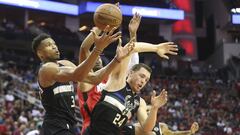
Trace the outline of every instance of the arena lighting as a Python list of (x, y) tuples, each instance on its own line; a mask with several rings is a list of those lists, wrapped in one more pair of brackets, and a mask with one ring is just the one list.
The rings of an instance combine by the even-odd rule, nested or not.
[(240, 14), (232, 14), (232, 23), (235, 24), (240, 24)]
[(28, 8), (33, 9), (47, 11), (59, 13), (71, 15), (78, 15), (78, 6), (73, 4), (69, 4), (57, 2), (48, 1), (44, 0), (0, 0), (0, 4), (8, 5), (13, 6)]
[(232, 8), (231, 11), (233, 13), (240, 13), (240, 8)]
[[(150, 7), (135, 6), (125, 5), (121, 5), (120, 3), (120, 7), (123, 15), (130, 16), (131, 16), (136, 12), (140, 13), (143, 17), (152, 18), (164, 19), (177, 20), (183, 20), (184, 18), (184, 12), (183, 10), (171, 9), (156, 8)], [(99, 5), (103, 4), (104, 3), (94, 2), (87, 2), (83, 4), (86, 6), (80, 5), (80, 6), (80, 14), (86, 12), (94, 12)], [(85, 9), (81, 9), (84, 7), (85, 7)], [(81, 11), (81, 10), (85, 10), (83, 11)]]
[[(99, 5), (103, 4), (104, 3), (94, 2), (89, 2), (83, 3), (79, 5), (69, 4), (58, 2), (49, 1), (45, 0), (0, 0), (0, 4), (8, 5), (13, 6), (25, 8), (40, 10), (65, 14), (78, 16), (77, 15), (87, 12), (94, 12)], [(164, 19), (177, 20), (183, 20), (184, 18), (184, 10), (170, 9), (157, 8), (149, 7), (136, 6), (124, 5), (120, 5), (121, 10), (123, 14), (127, 16), (131, 16), (136, 12), (140, 13), (143, 17), (152, 18)]]

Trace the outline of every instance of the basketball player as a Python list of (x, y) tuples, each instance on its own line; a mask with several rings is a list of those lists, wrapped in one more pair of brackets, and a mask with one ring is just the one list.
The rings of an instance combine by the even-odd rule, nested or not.
[[(182, 131), (173, 131), (169, 129), (167, 124), (159, 122), (160, 123), (157, 123), (153, 129), (153, 131), (151, 132), (144, 132), (142, 129), (141, 125), (138, 123), (134, 124), (134, 128), (133, 126), (129, 126), (129, 130), (131, 129), (132, 131), (130, 132), (134, 134), (127, 134), (130, 135), (192, 135), (196, 133), (199, 129), (199, 126), (197, 122), (194, 122), (191, 126), (190, 130)], [(147, 107), (147, 111), (148, 115), (150, 113), (149, 111), (151, 107), (149, 104)]]
[[(83, 120), (82, 129), (81, 131), (82, 135), (85, 130), (90, 124), (90, 119), (91, 113), (95, 105), (99, 100), (101, 96), (101, 88), (106, 82), (106, 80), (103, 80), (99, 85), (99, 82), (93, 84), (81, 82), (80, 81), (78, 88), (79, 88), (77, 92), (78, 92), (80, 110)], [(85, 39), (82, 44), (80, 48), (79, 62), (83, 61), (88, 57), (90, 53), (90, 49), (93, 44), (94, 40), (93, 33), (90, 33)], [(134, 37), (136, 37), (136, 33), (140, 23), (141, 17), (139, 14), (135, 14), (131, 20), (129, 25), (130, 39)], [(93, 69), (93, 73), (103, 68), (101, 58), (99, 58), (95, 65)], [(133, 65), (139, 63), (138, 53), (134, 53), (132, 57), (129, 65)], [(100, 34), (101, 30), (94, 26), (93, 30), (96, 34)], [(99, 78), (103, 79), (102, 75)]]
[[(60, 55), (58, 48), (53, 39), (49, 35), (45, 34), (41, 34), (34, 38), (32, 43), (32, 47), (34, 52), (40, 59), (42, 63), (38, 73), (38, 79), (39, 85), (41, 89), (41, 98), (43, 106), (46, 111), (42, 128), (41, 135), (70, 135), (74, 134), (73, 128), (76, 122), (74, 117), (75, 99), (75, 95), (73, 90), (73, 86), (71, 81), (83, 81), (88, 75), (88, 73), (94, 65), (96, 60), (103, 49), (113, 42), (120, 38), (120, 32), (113, 34), (113, 33), (116, 28), (112, 28), (110, 32), (103, 32), (103, 34), (97, 38), (95, 38), (95, 47), (89, 57), (84, 62), (77, 66), (76, 66), (71, 62), (67, 60), (58, 60)], [(112, 63), (118, 63), (121, 58), (116, 57)], [(108, 25), (105, 30), (110, 28)]]
[[(119, 66), (112, 71), (104, 89), (103, 94), (100, 100), (96, 105), (92, 113), (90, 126), (85, 131), (84, 135), (119, 135), (121, 129), (132, 116), (136, 113), (138, 120), (145, 131), (148, 132), (152, 130), (154, 126), (156, 121), (156, 117), (158, 108), (162, 106), (166, 103), (167, 99), (167, 93), (164, 89), (159, 96), (156, 96), (155, 91), (152, 97), (152, 108), (149, 116), (147, 115), (146, 110), (146, 102), (136, 94), (143, 88), (150, 78), (151, 73), (151, 69), (147, 65), (143, 64), (138, 64), (133, 66), (128, 74), (127, 68), (132, 55), (127, 55), (121, 62)], [(131, 54), (135, 52), (156, 52), (160, 56), (164, 58), (169, 58), (166, 54), (178, 55), (175, 51), (178, 50), (176, 45), (171, 42), (161, 43), (163, 44), (154, 45), (149, 43), (139, 42), (135, 42), (134, 50)]]
[(191, 126), (190, 130), (182, 131), (173, 131), (169, 129), (167, 124), (159, 122), (158, 125), (157, 123), (153, 129), (153, 132), (149, 132), (147, 133), (143, 131), (140, 124), (139, 123), (134, 125), (135, 127), (135, 135), (192, 135), (196, 133), (198, 131), (199, 127), (197, 122), (194, 122)]

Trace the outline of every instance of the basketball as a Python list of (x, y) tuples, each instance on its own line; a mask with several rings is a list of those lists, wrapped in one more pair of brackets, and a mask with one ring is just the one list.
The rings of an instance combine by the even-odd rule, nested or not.
[(94, 21), (95, 27), (96, 25), (99, 29), (104, 30), (104, 29), (108, 24), (111, 28), (114, 27), (119, 27), (121, 25), (122, 21), (122, 15), (121, 11), (119, 7), (113, 4), (107, 3), (105, 4), (103, 4), (99, 6), (96, 10), (94, 14)]

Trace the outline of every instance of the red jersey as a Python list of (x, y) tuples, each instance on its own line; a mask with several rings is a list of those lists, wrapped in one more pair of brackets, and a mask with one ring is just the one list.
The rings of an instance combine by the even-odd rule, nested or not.
[[(103, 81), (103, 82), (96, 86), (95, 86), (88, 92), (87, 93), (88, 99), (87, 97), (87, 102), (86, 102), (90, 112), (92, 112), (92, 111), (96, 104), (98, 102), (101, 97), (102, 86), (107, 82), (105, 81)], [(81, 133), (82, 135), (85, 130), (90, 124), (90, 117), (87, 111), (84, 107), (84, 103), (85, 103), (83, 96), (83, 94), (79, 89), (79, 87), (77, 91), (79, 102), (80, 112), (82, 116), (83, 120), (82, 128)]]

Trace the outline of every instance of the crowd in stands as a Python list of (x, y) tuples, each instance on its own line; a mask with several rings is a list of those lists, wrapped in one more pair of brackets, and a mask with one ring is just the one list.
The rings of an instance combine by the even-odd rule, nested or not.
[[(3, 18), (5, 19), (0, 20), (0, 36), (6, 39), (11, 40), (26, 40), (30, 42), (35, 36), (41, 33), (47, 33), (51, 35), (54, 39), (58, 41), (62, 44), (67, 45), (79, 45), (81, 39), (78, 32), (72, 32), (63, 25), (57, 24), (59, 25), (48, 23), (43, 22), (39, 23), (35, 22), (34, 21), (28, 24), (28, 27), (24, 28), (23, 26), (18, 26), (16, 22)], [(83, 35), (84, 37), (87, 35)], [(80, 34), (85, 34), (83, 33), (82, 33)]]
[(236, 56), (229, 59), (229, 64), (220, 69), (215, 69), (210, 65), (204, 65), (204, 63), (191, 61), (176, 61), (176, 59), (165, 61), (157, 62), (153, 60), (151, 64), (152, 68), (161, 67), (160, 70), (155, 70), (154, 77), (148, 85), (142, 95), (144, 97), (150, 102), (149, 94), (153, 88), (155, 90), (163, 89), (163, 88), (168, 90), (169, 100), (166, 106), (159, 111), (158, 120), (165, 122), (171, 126), (173, 130), (185, 130), (189, 128), (194, 121), (199, 122), (200, 128), (199, 134), (204, 135), (236, 135), (240, 134), (240, 94), (239, 63), (240, 63), (239, 58)]
[[(38, 87), (36, 82), (35, 73), (30, 68), (32, 63), (27, 64), (26, 58), (17, 56), (14, 52), (7, 54), (7, 52), (1, 52), (0, 55), (0, 109), (0, 135), (36, 135), (33, 133), (39, 133), (38, 129), (40, 129), (44, 112), (43, 108), (39, 108), (33, 104), (29, 102), (31, 98), (38, 97), (37, 91)], [(13, 91), (19, 91), (26, 94), (30, 95), (29, 99), (23, 100), (19, 95), (15, 95)], [(10, 60), (6, 60), (7, 57)]]
[[(27, 41), (30, 43), (33, 38), (37, 35), (41, 33), (46, 33), (50, 34), (57, 43), (63, 45), (68, 46), (70, 45), (75, 46), (79, 46), (80, 44), (85, 38), (89, 32), (91, 28), (90, 27), (92, 26), (88, 26), (86, 30), (82, 31), (71, 31), (63, 24), (55, 22), (56, 23), (44, 22), (34, 22), (34, 20), (29, 21), (28, 25), (24, 29), (24, 26), (20, 26), (16, 25), (19, 23), (6, 19), (8, 18), (1, 19), (0, 17), (0, 37), (9, 40), (20, 40)], [(159, 36), (156, 32), (154, 33), (150, 31), (143, 31), (139, 30), (139, 37), (140, 41), (155, 43), (165, 42), (166, 41), (163, 36)], [(122, 30), (122, 37), (123, 43), (127, 43), (129, 41), (128, 28), (126, 25)], [(109, 49), (110, 52), (116, 49), (115, 47)], [(148, 37), (152, 37), (150, 42)]]
[[(170, 77), (168, 78), (155, 78), (151, 80), (151, 88), (158, 90), (164, 88), (168, 90), (169, 100), (166, 106), (160, 109), (158, 116), (158, 120), (166, 123), (171, 126), (173, 130), (186, 130), (190, 128), (191, 124), (195, 121), (199, 122), (200, 128), (199, 134), (204, 135), (236, 135), (240, 134), (240, 103), (239, 97), (240, 92), (239, 90), (240, 82), (232, 82), (228, 84), (223, 83), (223, 81), (219, 79), (194, 79), (186, 78)], [(144, 92), (143, 96), (149, 100), (148, 94)], [(147, 89), (144, 91), (151, 91), (151, 89)]]

